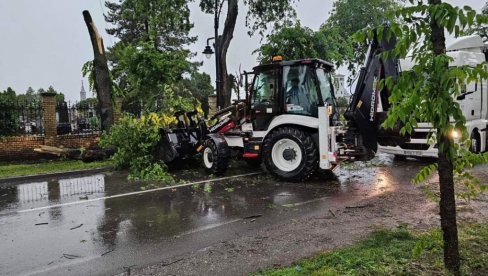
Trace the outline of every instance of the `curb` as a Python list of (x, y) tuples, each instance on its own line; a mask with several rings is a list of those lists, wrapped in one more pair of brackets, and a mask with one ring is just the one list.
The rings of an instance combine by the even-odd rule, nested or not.
[(14, 177), (0, 179), (0, 188), (8, 187), (17, 185), (27, 181), (37, 181), (41, 180), (45, 181), (54, 178), (64, 177), (79, 176), (83, 176), (91, 174), (104, 172), (113, 170), (113, 166), (108, 166), (110, 167), (106, 167), (95, 169), (81, 170), (65, 172), (54, 173), (34, 175)]

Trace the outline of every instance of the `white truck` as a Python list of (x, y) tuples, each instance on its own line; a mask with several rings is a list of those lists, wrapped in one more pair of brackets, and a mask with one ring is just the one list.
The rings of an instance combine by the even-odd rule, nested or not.
[[(471, 139), (471, 151), (477, 153), (483, 152), (488, 150), (488, 80), (484, 79), (476, 82), (467, 83), (461, 94), (455, 100), (460, 104), (463, 114), (466, 119), (466, 127)], [(382, 144), (379, 140), (378, 151), (391, 154), (401, 157), (431, 157), (436, 158), (438, 153), (436, 145), (431, 142), (429, 144), (429, 138), (435, 131), (429, 123), (419, 123), (417, 127), (413, 129), (412, 133), (406, 137), (404, 141), (395, 145), (390, 144)], [(488, 60), (488, 43), (484, 43), (480, 36), (475, 35), (458, 38), (446, 47), (447, 55), (453, 59), (449, 66), (455, 67), (460, 66), (467, 66), (474, 67)], [(409, 70), (413, 65), (412, 60), (400, 60), (400, 64), (401, 70)], [(457, 131), (453, 131), (452, 135), (454, 139), (461, 134)]]

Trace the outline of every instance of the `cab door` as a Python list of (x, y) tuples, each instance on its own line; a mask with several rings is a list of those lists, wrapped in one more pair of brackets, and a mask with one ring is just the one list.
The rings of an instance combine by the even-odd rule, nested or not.
[(279, 97), (279, 69), (273, 69), (271, 70), (258, 73), (255, 76), (251, 93), (251, 97), (250, 101), (251, 105), (251, 117), (254, 130), (259, 131), (267, 129), (271, 121), (279, 112), (280, 103), (281, 99)]

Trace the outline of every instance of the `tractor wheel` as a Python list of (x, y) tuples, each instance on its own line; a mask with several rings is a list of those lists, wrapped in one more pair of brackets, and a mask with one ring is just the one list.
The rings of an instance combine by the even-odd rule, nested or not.
[(479, 131), (474, 130), (471, 134), (470, 140), (471, 138), (471, 144), (470, 151), (476, 154), (480, 153), (481, 143), (481, 138), (479, 133), (477, 132)]
[(218, 148), (214, 141), (208, 138), (203, 144), (204, 149), (203, 150), (203, 154), (202, 158), (204, 166), (209, 173), (216, 175), (223, 175), (228, 167), (228, 157), (223, 156), (222, 153), (219, 153)]
[(273, 175), (283, 180), (294, 182), (299, 182), (304, 180), (311, 176), (318, 168), (319, 161), (318, 159), (319, 155), (317, 147), (310, 134), (309, 134), (298, 128), (284, 127), (274, 131), (265, 139), (263, 147), (263, 159), (267, 169)]

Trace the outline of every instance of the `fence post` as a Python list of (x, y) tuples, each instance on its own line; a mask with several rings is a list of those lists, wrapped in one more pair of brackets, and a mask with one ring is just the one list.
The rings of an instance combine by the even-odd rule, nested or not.
[(114, 103), (114, 124), (116, 124), (120, 121), (122, 109), (122, 105), (123, 99), (119, 97), (116, 97)]
[(40, 94), (42, 98), (43, 116), (43, 121), (45, 138), (44, 139), (44, 144), (50, 146), (57, 146), (56, 139), (57, 133), (56, 110), (56, 101), (55, 99), (56, 93), (48, 92), (44, 92)]

